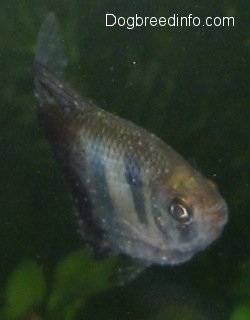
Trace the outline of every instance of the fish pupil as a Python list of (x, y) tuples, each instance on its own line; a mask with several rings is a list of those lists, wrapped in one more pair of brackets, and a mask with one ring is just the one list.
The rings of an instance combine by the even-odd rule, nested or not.
[(175, 198), (171, 203), (169, 209), (169, 210), (171, 217), (175, 219), (176, 221), (184, 224), (188, 224), (192, 222), (192, 215), (191, 208), (186, 205), (183, 201), (177, 198)]

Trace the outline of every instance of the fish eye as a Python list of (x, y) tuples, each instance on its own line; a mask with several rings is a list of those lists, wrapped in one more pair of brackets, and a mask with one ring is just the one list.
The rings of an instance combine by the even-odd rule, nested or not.
[(178, 198), (174, 198), (176, 199), (173, 199), (169, 207), (169, 211), (172, 218), (173, 218), (178, 222), (184, 224), (189, 224), (192, 222), (192, 218), (193, 216), (191, 208), (182, 200)]

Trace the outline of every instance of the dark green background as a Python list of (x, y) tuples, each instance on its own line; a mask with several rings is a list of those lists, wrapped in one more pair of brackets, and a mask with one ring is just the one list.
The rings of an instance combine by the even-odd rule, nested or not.
[[(221, 238), (209, 248), (187, 263), (176, 267), (152, 267), (135, 280), (123, 287), (104, 290), (100, 293), (91, 295), (78, 313), (77, 319), (222, 319), (244, 320), (250, 319), (250, 313), (240, 311), (250, 308), (250, 239), (249, 235), (250, 121), (250, 61), (250, 2), (246, 0), (216, 1), (88, 1), (73, 1), (25, 1), (2, 1), (0, 8), (0, 84), (1, 88), (0, 131), (0, 240), (0, 303), (4, 305), (6, 301), (6, 286), (9, 278), (20, 262), (28, 259), (36, 262), (46, 277), (49, 295), (56, 264), (70, 253), (82, 247), (82, 243), (76, 232), (75, 222), (71, 213), (72, 207), (66, 185), (48, 144), (38, 126), (33, 91), (33, 76), (32, 65), (37, 35), (41, 24), (48, 12), (54, 11), (60, 21), (65, 39), (69, 61), (66, 78), (75, 88), (104, 108), (136, 123), (157, 134), (198, 168), (202, 173), (216, 182), (229, 206), (229, 221)], [(119, 27), (105, 28), (105, 15), (108, 11), (126, 17), (130, 15), (167, 16), (177, 13), (181, 15), (214, 16), (235, 16), (235, 27), (221, 28), (150, 27), (128, 30)], [(33, 311), (45, 318), (46, 302)]]

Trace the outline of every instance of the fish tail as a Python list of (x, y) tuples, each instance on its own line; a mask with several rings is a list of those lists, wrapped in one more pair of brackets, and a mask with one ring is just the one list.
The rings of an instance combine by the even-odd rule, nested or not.
[(50, 71), (54, 73), (58, 76), (61, 77), (67, 65), (67, 59), (65, 51), (65, 44), (59, 23), (54, 13), (50, 12), (47, 16), (43, 22), (40, 29), (38, 36), (35, 58), (35, 62), (47, 67)]
[(35, 95), (38, 101), (38, 104), (40, 108), (59, 106), (61, 110), (67, 112), (67, 113), (76, 111), (83, 110), (86, 104), (82, 100), (79, 95), (64, 82), (62, 81), (45, 66), (35, 61), (34, 65), (35, 79)]
[(60, 107), (61, 111), (67, 114), (71, 113), (75, 115), (88, 109), (97, 109), (88, 99), (84, 99), (77, 94), (68, 84), (61, 80), (62, 76), (67, 64), (67, 60), (65, 52), (65, 48), (60, 26), (58, 21), (54, 13), (49, 13), (42, 24), (38, 36), (36, 52), (34, 62), (35, 84), (35, 96), (38, 102), (38, 106), (40, 114), (45, 113), (49, 110), (53, 113), (53, 108), (57, 108)]

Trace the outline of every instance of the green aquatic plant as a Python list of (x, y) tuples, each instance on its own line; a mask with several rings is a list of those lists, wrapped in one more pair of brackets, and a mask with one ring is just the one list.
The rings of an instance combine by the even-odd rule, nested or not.
[(78, 310), (83, 307), (89, 297), (100, 292), (108, 289), (114, 285), (110, 280), (116, 262), (115, 258), (99, 262), (93, 260), (90, 255), (86, 250), (80, 250), (72, 253), (58, 263), (55, 269), (52, 285), (48, 285), (42, 269), (33, 261), (25, 261), (19, 264), (9, 277), (7, 284), (5, 295), (5, 305), (1, 314), (2, 318), (7, 320), (24, 319), (34, 320), (37, 319), (74, 319)]
[(6, 292), (6, 304), (3, 311), (3, 314), (6, 319), (18, 319), (29, 311), (33, 310), (40, 306), (44, 299), (46, 291), (46, 282), (43, 273), (37, 264), (32, 261), (24, 261), (15, 269), (8, 280)]
[(230, 320), (246, 320), (250, 319), (250, 260), (246, 260), (248, 261), (241, 261), (238, 266), (237, 270), (238, 272), (238, 276), (235, 281), (233, 285), (231, 290), (231, 294), (235, 303), (236, 306), (235, 306), (231, 315)]
[[(54, 10), (62, 23), (71, 63), (67, 77), (70, 83), (86, 96), (89, 96), (109, 110), (132, 120), (161, 136), (189, 159), (195, 159), (197, 167), (219, 183), (230, 207), (230, 223), (223, 238), (210, 250), (177, 272), (167, 269), (161, 273), (149, 270), (141, 277), (140, 288), (136, 280), (133, 290), (119, 289), (120, 298), (117, 298), (117, 291), (85, 292), (81, 307), (72, 308), (67, 317), (73, 319), (84, 312), (84, 316), (77, 319), (151, 319), (152, 313), (173, 320), (159, 301), (164, 294), (157, 294), (161, 286), (166, 287), (171, 280), (190, 286), (204, 302), (204, 306), (218, 307), (220, 316), (207, 319), (232, 320), (250, 319), (249, 311), (250, 269), (245, 262), (249, 254), (249, 177), (247, 170), (249, 166), (249, 71), (249, 1), (212, 2), (201, 5), (194, 1), (174, 2), (169, 7), (169, 2), (134, 2), (96, 1), (50, 2), (42, 1), (1, 2), (0, 16), (2, 24), (1, 33), (1, 158), (1, 262), (1, 297), (0, 320), (8, 320), (16, 311), (15, 319), (57, 319), (61, 303), (64, 310), (70, 309), (65, 297), (62, 301), (57, 296), (65, 293), (55, 289), (58, 282), (54, 267), (58, 262), (58, 257), (64, 257), (67, 252), (78, 245), (73, 219), (70, 215), (72, 206), (67, 196), (67, 189), (45, 141), (37, 126), (33, 92), (33, 78), (32, 65), (37, 34), (40, 24), (49, 11)], [(104, 14), (108, 8), (127, 16), (134, 12), (134, 3), (142, 15), (169, 15), (175, 11), (184, 14), (183, 10), (193, 12), (197, 15), (217, 14), (236, 15), (236, 28), (142, 28), (135, 31), (127, 31), (122, 28), (103, 28)], [(36, 282), (32, 296), (22, 282), (27, 297), (21, 297), (26, 303), (17, 300), (19, 283), (13, 277), (22, 267), (15, 262), (37, 255), (44, 265), (42, 269), (39, 264), (29, 261), (40, 273), (45, 285), (44, 295), (38, 296), (39, 272), (36, 279), (33, 272), (23, 271), (30, 280), (26, 279), (26, 284)], [(185, 308), (186, 318), (192, 310)], [(157, 288), (156, 293), (151, 289), (154, 284)], [(153, 297), (158, 303), (152, 306)], [(162, 282), (164, 274), (169, 278)], [(12, 290), (8, 289), (13, 279)], [(180, 309), (178, 320), (182, 317)], [(151, 280), (148, 275), (155, 275)], [(6, 289), (2, 284), (7, 283)]]
[(81, 250), (74, 252), (60, 262), (56, 267), (53, 288), (48, 300), (47, 312), (55, 318), (64, 319), (74, 319), (74, 316), (79, 309), (84, 306), (85, 302), (90, 296), (109, 289), (112, 285), (110, 278), (114, 269), (115, 259), (111, 259), (99, 262), (93, 260), (86, 250)]
[(250, 305), (238, 305), (234, 310), (230, 318), (230, 320), (249, 320), (250, 318)]

